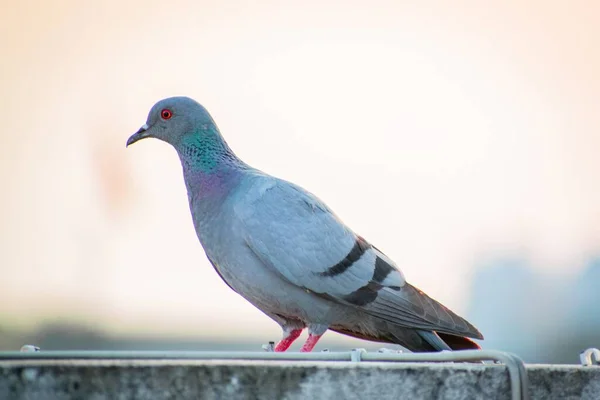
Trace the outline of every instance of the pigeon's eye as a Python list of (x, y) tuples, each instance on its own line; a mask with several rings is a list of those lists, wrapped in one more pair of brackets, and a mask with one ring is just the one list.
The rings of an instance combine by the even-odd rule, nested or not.
[(172, 116), (172, 112), (168, 109), (163, 109), (160, 114), (162, 119), (165, 120), (167, 120), (171, 118)]

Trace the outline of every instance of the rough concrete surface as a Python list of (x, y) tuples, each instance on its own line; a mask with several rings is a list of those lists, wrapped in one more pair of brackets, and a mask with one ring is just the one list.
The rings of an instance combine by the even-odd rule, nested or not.
[[(494, 365), (412, 363), (244, 361), (195, 361), (169, 360), (153, 361), (147, 360), (131, 361), (109, 360), (87, 361), (23, 360), (0, 362), (0, 399), (21, 400), (88, 399), (92, 400), (109, 399), (305, 399), (412, 399), (510, 399), (508, 372), (505, 367)], [(558, 366), (527, 366), (532, 399), (562, 399), (600, 399), (600, 367)]]

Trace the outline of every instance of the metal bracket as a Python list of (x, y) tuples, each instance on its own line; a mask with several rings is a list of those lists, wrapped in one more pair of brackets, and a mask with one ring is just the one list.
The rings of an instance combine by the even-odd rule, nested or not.
[(585, 366), (600, 365), (600, 350), (596, 348), (588, 348), (580, 354), (580, 361), (582, 366)]
[(350, 354), (350, 358), (352, 362), (360, 362), (362, 359), (362, 355), (367, 353), (367, 351), (365, 349), (361, 348), (355, 348), (357, 349), (352, 349)]
[(267, 352), (274, 352), (275, 344), (275, 342), (271, 341), (267, 344), (262, 345), (262, 349)]
[(20, 352), (39, 352), (40, 350), (40, 348), (36, 346), (32, 345), (24, 345), (20, 348)]

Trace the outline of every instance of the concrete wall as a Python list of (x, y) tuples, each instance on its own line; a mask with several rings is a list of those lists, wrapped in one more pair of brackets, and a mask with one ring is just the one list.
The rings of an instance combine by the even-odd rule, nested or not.
[[(240, 399), (375, 399), (379, 400), (394, 399), (511, 399), (507, 369), (500, 365), (359, 362), (220, 361), (166, 360), (97, 361), (83, 360), (20, 360), (0, 362), (0, 400), (40, 399), (44, 400), (63, 399)], [(600, 399), (600, 367), (561, 366), (553, 365), (529, 365), (527, 369), (530, 382), (531, 399)]]

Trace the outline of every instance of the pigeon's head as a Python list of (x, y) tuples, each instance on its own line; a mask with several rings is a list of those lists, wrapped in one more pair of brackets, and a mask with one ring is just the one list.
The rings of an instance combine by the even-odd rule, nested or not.
[(204, 130), (214, 127), (214, 122), (205, 108), (193, 99), (186, 97), (171, 97), (157, 102), (151, 109), (149, 113), (145, 124), (126, 141), (128, 146), (142, 139), (152, 137), (162, 140), (176, 147), (186, 135), (190, 135), (197, 134), (197, 130)]

